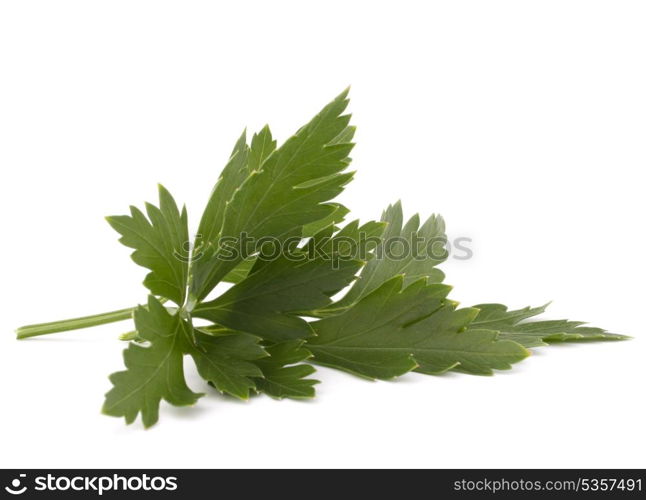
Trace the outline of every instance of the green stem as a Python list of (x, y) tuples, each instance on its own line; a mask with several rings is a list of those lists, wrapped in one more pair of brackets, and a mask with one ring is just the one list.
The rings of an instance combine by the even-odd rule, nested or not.
[(134, 308), (128, 308), (110, 312), (78, 318), (52, 322), (23, 326), (16, 330), (17, 338), (20, 339), (60, 332), (85, 328), (116, 322), (132, 318)]

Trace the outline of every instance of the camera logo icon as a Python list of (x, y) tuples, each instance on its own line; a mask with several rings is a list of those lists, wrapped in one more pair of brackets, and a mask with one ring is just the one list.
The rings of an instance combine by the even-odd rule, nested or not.
[(10, 486), (6, 486), (5, 489), (7, 492), (13, 495), (21, 495), (27, 490), (27, 486), (21, 486), (21, 479), (26, 477), (26, 474), (20, 474), (18, 478), (13, 479)]

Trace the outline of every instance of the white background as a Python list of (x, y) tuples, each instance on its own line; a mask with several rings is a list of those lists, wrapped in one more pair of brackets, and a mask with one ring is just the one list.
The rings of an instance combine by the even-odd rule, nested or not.
[[(0, 331), (0, 467), (645, 467), (644, 335), (644, 168), (646, 160), (646, 3), (625, 1), (321, 2), (33, 2), (23, 0), (0, 3), (0, 169), (2, 173), (2, 327)], [(496, 300), (517, 307), (554, 300), (548, 317), (580, 319), (636, 338), (629, 342), (544, 348), (511, 371), (489, 377), (408, 375), (396, 382), (369, 382), (323, 368), (315, 402), (276, 401), (261, 396), (243, 404), (214, 394), (187, 368), (190, 386), (211, 393), (194, 408), (176, 409), (162, 403), (160, 423), (150, 430), (99, 414), (108, 374), (122, 368), (120, 334), (130, 328), (126, 323), (17, 342), (12, 331), (21, 324), (59, 319), (129, 306), (145, 300), (144, 270), (134, 264), (102, 217), (155, 198), (158, 181), (187, 203), (194, 224), (240, 130), (256, 130), (268, 121), (281, 141), (350, 83), (357, 145), (353, 156), (357, 177), (341, 198), (361, 220), (378, 217), (386, 204), (401, 198), (408, 214), (439, 212), (446, 217), (451, 237), (473, 237), (474, 259), (444, 266), (455, 297), (465, 305)]]

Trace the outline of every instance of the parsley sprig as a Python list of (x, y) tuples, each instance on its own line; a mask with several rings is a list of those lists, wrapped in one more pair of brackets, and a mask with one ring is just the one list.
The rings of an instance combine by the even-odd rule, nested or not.
[[(145, 428), (157, 423), (161, 399), (178, 406), (195, 404), (204, 394), (193, 392), (184, 380), (184, 357), (191, 356), (201, 377), (216, 390), (244, 400), (259, 392), (277, 398), (309, 398), (315, 395), (312, 363), (336, 368), (372, 379), (389, 379), (413, 371), (435, 375), (451, 370), (483, 376), (507, 368), (531, 354), (528, 349), (561, 341), (618, 340), (629, 338), (568, 320), (533, 320), (546, 306), (511, 311), (500, 303), (461, 308), (448, 296), (451, 290), (438, 266), (447, 258), (444, 220), (435, 215), (422, 222), (417, 215), (405, 222), (400, 202), (386, 208), (380, 221), (343, 223), (350, 210), (333, 201), (354, 175), (348, 169), (355, 130), (345, 112), (348, 102), (347, 89), (279, 147), (268, 126), (247, 140), (245, 133), (240, 137), (213, 190), (200, 222), (198, 235), (190, 242), (186, 207), (179, 208), (169, 191), (160, 185), (158, 206), (146, 202), (144, 211), (132, 206), (129, 214), (106, 218), (120, 236), (120, 242), (132, 249), (132, 260), (149, 271), (143, 283), (149, 293), (146, 303), (137, 307), (74, 319), (21, 327), (16, 331), (19, 339), (132, 319), (136, 328), (120, 337), (129, 344), (124, 351), (125, 370), (110, 375), (112, 389), (106, 394), (103, 412), (133, 422), (140, 413)], [(419, 254), (410, 250), (421, 240), (433, 251)], [(222, 282), (232, 283), (229, 289), (212, 298), (215, 287)], [(388, 252), (394, 240), (409, 251), (405, 253)]]

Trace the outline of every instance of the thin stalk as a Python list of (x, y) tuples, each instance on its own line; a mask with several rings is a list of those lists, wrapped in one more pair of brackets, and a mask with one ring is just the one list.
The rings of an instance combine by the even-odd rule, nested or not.
[(23, 326), (16, 330), (17, 339), (21, 339), (60, 332), (65, 331), (80, 329), (116, 322), (132, 318), (133, 313), (135, 308), (129, 308), (88, 316), (52, 322)]

